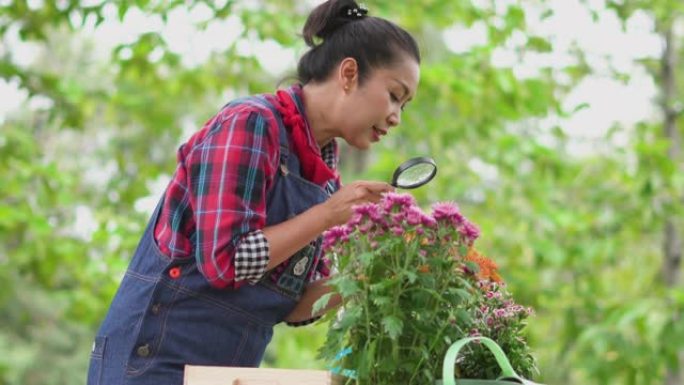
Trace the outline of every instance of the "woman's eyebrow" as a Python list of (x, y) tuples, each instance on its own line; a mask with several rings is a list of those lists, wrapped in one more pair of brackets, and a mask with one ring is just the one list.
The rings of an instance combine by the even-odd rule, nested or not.
[[(393, 78), (393, 80), (397, 82), (402, 86), (404, 93), (403, 97), (410, 94), (410, 91), (408, 86), (403, 81), (396, 78)], [(408, 101), (412, 100), (412, 97), (410, 97), (406, 100)]]

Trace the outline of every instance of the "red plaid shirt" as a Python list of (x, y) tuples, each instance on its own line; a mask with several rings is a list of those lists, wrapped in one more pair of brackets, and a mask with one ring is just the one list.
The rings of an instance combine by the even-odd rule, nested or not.
[[(221, 288), (238, 288), (246, 282), (255, 283), (264, 275), (268, 261), (268, 245), (261, 230), (266, 224), (266, 198), (279, 166), (279, 127), (271, 109), (255, 102), (229, 103), (184, 144), (178, 149), (178, 166), (165, 194), (163, 205), (154, 233), (155, 239), (161, 251), (172, 258), (188, 258), (194, 256), (202, 273), (213, 286)], [(334, 169), (338, 163), (337, 146), (334, 140), (321, 150), (322, 157)], [(329, 275), (328, 261), (322, 257), (315, 270), (309, 277), (310, 281)], [(286, 91), (301, 102), (301, 87), (293, 86)], [(273, 103), (276, 95), (260, 95)], [(308, 139), (315, 142), (307, 124)], [(284, 263), (275, 272), (282, 272)]]

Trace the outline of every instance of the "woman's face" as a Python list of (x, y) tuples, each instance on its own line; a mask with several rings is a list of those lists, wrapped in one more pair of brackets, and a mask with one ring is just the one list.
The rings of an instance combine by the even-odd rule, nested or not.
[[(372, 143), (377, 142), (388, 133), (391, 128), (400, 124), (402, 111), (408, 101), (412, 99), (415, 94), (419, 79), (419, 66), (415, 60), (407, 58), (389, 67), (372, 69), (365, 81), (359, 85), (358, 76), (344, 84), (344, 97), (338, 117), (341, 137), (350, 145), (359, 149), (368, 149)], [(344, 74), (344, 62), (342, 70)]]

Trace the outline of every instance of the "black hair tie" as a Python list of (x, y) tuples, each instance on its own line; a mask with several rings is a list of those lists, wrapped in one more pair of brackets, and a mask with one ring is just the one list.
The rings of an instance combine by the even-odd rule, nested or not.
[(366, 16), (368, 12), (369, 11), (365, 8), (360, 6), (358, 7), (344, 7), (342, 10), (342, 16), (347, 18), (356, 19), (360, 19)]

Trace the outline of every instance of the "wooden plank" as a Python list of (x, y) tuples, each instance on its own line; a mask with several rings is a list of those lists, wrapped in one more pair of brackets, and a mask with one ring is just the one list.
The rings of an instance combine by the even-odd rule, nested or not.
[(275, 369), (251, 368), (223, 367), (197, 366), (185, 365), (184, 385), (342, 385), (344, 381), (338, 376), (334, 376), (329, 371), (315, 370)]

